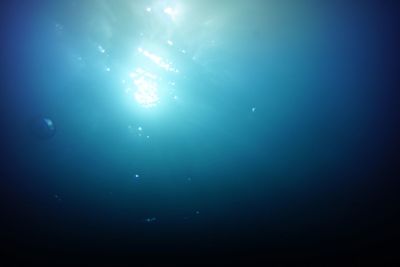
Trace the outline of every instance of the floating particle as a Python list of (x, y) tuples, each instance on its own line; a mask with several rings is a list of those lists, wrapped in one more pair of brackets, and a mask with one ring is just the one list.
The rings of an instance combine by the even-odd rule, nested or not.
[(57, 201), (61, 201), (62, 200), (60, 196), (58, 194), (54, 194), (53, 196)]
[(154, 217), (149, 217), (151, 218), (147, 218), (143, 220), (147, 223), (151, 223), (156, 221), (156, 218)]
[(33, 119), (32, 119), (30, 124), (30, 128), (31, 132), (36, 138), (41, 139), (48, 139), (52, 138), (55, 134), (56, 133), (56, 129), (54, 123), (50, 118), (42, 117), (37, 117)]
[(98, 47), (99, 52), (101, 53), (105, 53), (106, 51), (100, 44)]
[(62, 31), (64, 29), (63, 25), (62, 25), (58, 23), (57, 24), (56, 22), (55, 27), (57, 31)]
[(254, 113), (256, 111), (256, 107), (252, 107), (251, 111)]
[(139, 178), (141, 176), (139, 174), (135, 174), (135, 178)]

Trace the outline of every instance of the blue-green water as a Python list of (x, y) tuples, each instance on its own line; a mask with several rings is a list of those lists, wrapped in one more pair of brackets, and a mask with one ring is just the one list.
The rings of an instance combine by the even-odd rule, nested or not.
[[(365, 208), (379, 196), (375, 174), (380, 173), (392, 135), (387, 129), (392, 119), (385, 108), (392, 100), (388, 89), (390, 70), (386, 61), (391, 46), (385, 43), (394, 30), (391, 22), (392, 8), (375, 3), (321, 3), (314, 1), (121, 1), (22, 1), (4, 5), (2, 22), (5, 38), (4, 42), (2, 75), (6, 89), (5, 122), (10, 126), (3, 139), (7, 145), (7, 168), (4, 184), (9, 231), (4, 232), (4, 239), (11, 243), (8, 250), (38, 251), (55, 255), (96, 253), (100, 251), (114, 255), (152, 255), (185, 252), (195, 256), (207, 251), (221, 256), (227, 252), (268, 250), (280, 252), (284, 249), (311, 247), (323, 240), (332, 245), (316, 251), (329, 254), (337, 237), (345, 244), (357, 226), (362, 233), (381, 220), (365, 222)], [(49, 138), (32, 133), (30, 123), (33, 118), (50, 119), (56, 130), (54, 135), (45, 133)], [(26, 257), (36, 259), (35, 251)], [(364, 207), (355, 212), (355, 204)]]

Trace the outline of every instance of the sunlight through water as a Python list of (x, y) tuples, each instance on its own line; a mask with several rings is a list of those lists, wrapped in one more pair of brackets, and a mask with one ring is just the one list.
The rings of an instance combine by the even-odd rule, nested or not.
[(159, 101), (159, 97), (157, 91), (158, 84), (156, 76), (140, 68), (139, 68), (134, 71), (130, 75), (137, 89), (134, 94), (134, 98), (142, 107), (148, 108), (156, 106)]

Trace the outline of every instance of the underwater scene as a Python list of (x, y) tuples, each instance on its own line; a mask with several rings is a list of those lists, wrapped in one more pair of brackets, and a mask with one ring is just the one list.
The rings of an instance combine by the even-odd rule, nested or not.
[(1, 113), (1, 222), (0, 237), (4, 266), (207, 266), (283, 266), (290, 263), (297, 267), (316, 260), (319, 266), (362, 266), (362, 262), (375, 258), (382, 263), (395, 264), (399, 247), (388, 245), (400, 237), (398, 214), (399, 143), (398, 88), (398, 26), (399, 10), (394, 1), (142, 0), (19, 0), (0, 3)]

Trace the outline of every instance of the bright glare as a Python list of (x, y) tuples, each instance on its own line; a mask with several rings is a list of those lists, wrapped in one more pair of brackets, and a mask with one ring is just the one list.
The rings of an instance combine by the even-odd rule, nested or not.
[(162, 58), (140, 47), (138, 49), (139, 52), (156, 64), (160, 67), (167, 71), (176, 72), (178, 72), (178, 70), (173, 67), (171, 63), (167, 62)]
[(137, 88), (134, 94), (135, 100), (143, 107), (148, 108), (156, 106), (159, 101), (157, 90), (158, 85), (156, 81), (156, 76), (139, 68), (134, 72), (130, 74)]
[(179, 13), (177, 9), (175, 7), (175, 9), (169, 6), (164, 9), (164, 13), (168, 15), (173, 21), (175, 21)]
[(143, 78), (141, 78), (137, 80), (136, 79), (135, 83), (137, 87), (137, 91), (134, 94), (135, 100), (142, 106), (147, 108), (155, 106), (158, 102), (159, 100), (156, 89), (156, 84), (146, 80)]
[(100, 44), (98, 47), (99, 52), (104, 54), (106, 51)]

